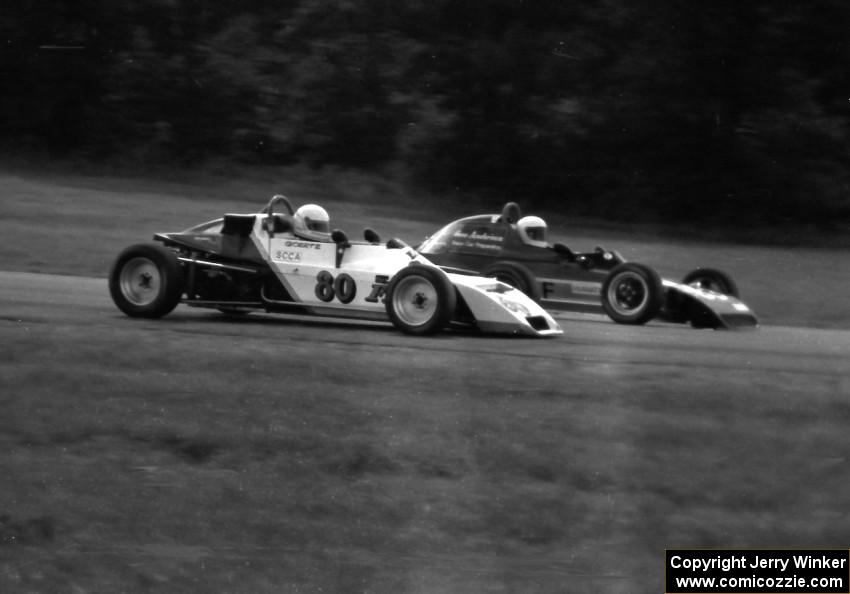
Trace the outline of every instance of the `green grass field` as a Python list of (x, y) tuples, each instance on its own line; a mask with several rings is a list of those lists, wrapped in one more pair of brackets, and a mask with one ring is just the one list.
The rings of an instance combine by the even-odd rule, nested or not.
[[(252, 593), (303, 592), (659, 592), (664, 547), (840, 546), (849, 532), (841, 494), (846, 480), (847, 375), (780, 373), (765, 377), (757, 368), (736, 380), (721, 380), (711, 364), (656, 369), (595, 359), (526, 356), (516, 368), (499, 368), (499, 342), (483, 341), (481, 353), (472, 358), (447, 347), (436, 370), (418, 359), (419, 341), (399, 339), (383, 348), (363, 348), (358, 335), (332, 331), (318, 361), (313, 342), (300, 346), (298, 325), (269, 323), (207, 324), (207, 341), (180, 321), (125, 323), (117, 333), (109, 310), (103, 323), (22, 316), (22, 322), (3, 321), (0, 376), (4, 414), (0, 418), (0, 589), (4, 592), (207, 592)], [(381, 365), (391, 349), (408, 362), (402, 368)]]

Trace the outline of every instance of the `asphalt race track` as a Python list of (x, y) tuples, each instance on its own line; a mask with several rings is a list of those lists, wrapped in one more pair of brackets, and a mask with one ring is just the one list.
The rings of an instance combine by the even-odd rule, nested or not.
[[(657, 323), (642, 327), (617, 326), (603, 316), (557, 314), (564, 331), (564, 336), (548, 339), (522, 339), (457, 335), (433, 340), (408, 337), (396, 332), (387, 324), (266, 315), (248, 317), (245, 324), (227, 324), (227, 334), (255, 335), (260, 318), (278, 328), (281, 333), (260, 332), (260, 337), (274, 343), (281, 339), (314, 345), (318, 351), (329, 338), (329, 327), (335, 340), (387, 349), (382, 361), (387, 373), (402, 372), (411, 347), (425, 364), (432, 357), (434, 365), (443, 365), (444, 359), (435, 355), (449, 350), (467, 359), (482, 353), (496, 354), (492, 371), (512, 373), (524, 358), (535, 357), (578, 362), (587, 365), (695, 366), (717, 370), (718, 386), (750, 375), (775, 372), (807, 374), (847, 374), (847, 355), (850, 351), (850, 331), (763, 326), (754, 330), (732, 331), (693, 330), (687, 326)], [(21, 320), (40, 320), (54, 324), (86, 327), (93, 325), (113, 328), (116, 333), (133, 323), (115, 308), (109, 297), (105, 279), (12, 272), (0, 272), (0, 310), (6, 323)], [(161, 321), (143, 321), (147, 324), (179, 323), (180, 332), (197, 333), (200, 338), (216, 333), (218, 327), (210, 311), (179, 306), (174, 312)], [(400, 347), (396, 353), (385, 347)]]
[[(661, 592), (664, 548), (846, 548), (850, 525), (845, 505), (850, 383), (850, 331), (766, 326), (744, 331), (713, 331), (660, 323), (637, 327), (620, 326), (601, 316), (559, 316), (564, 336), (547, 339), (493, 337), (453, 332), (422, 338), (405, 336), (387, 324), (288, 317), (257, 313), (239, 317), (180, 306), (163, 320), (130, 320), (111, 303), (105, 279), (0, 271), (0, 378), (19, 382), (4, 397), (11, 414), (1, 435), (17, 453), (11, 467), (26, 484), (14, 497), (39, 492), (39, 475), (27, 476), (34, 462), (54, 474), (70, 463), (67, 479), (52, 489), (60, 493), (76, 471), (102, 464), (130, 480), (163, 459), (157, 447), (181, 448), (182, 438), (147, 438), (144, 432), (168, 423), (212, 435), (224, 428), (216, 482), (236, 481), (241, 440), (274, 437), (271, 420), (252, 436), (251, 427), (268, 416), (292, 431), (290, 415), (325, 423), (322, 434), (305, 433), (306, 445), (289, 445), (309, 461), (325, 455), (322, 439), (361, 448), (340, 478), (326, 470), (313, 474), (323, 510), (336, 510), (336, 488), (360, 497), (345, 504), (363, 514), (378, 504), (367, 533), (347, 513), (335, 516), (348, 540), (308, 530), (317, 520), (305, 515), (301, 532), (323, 540), (315, 550), (288, 545), (301, 573), (292, 589), (356, 585), (364, 591), (457, 592)], [(272, 575), (281, 560), (267, 551), (247, 555), (256, 569), (250, 575), (237, 551), (187, 538), (143, 545), (141, 558), (111, 560), (110, 575), (144, 571), (221, 584), (192, 557), (175, 570), (150, 552), (191, 545), (241, 578)], [(80, 565), (76, 579), (105, 572), (103, 561), (87, 553), (89, 516), (68, 511), (28, 512), (58, 515), (56, 543), (43, 554), (49, 576)], [(193, 498), (190, 480), (202, 481), (203, 464), (195, 458), (185, 471), (158, 478), (157, 493), (174, 491)], [(133, 391), (130, 399), (96, 391), (85, 399), (70, 398), (75, 386), (85, 389), (109, 372), (114, 358), (123, 366), (110, 380)], [(63, 383), (79, 429), (61, 429), (62, 395), (50, 393), (51, 378)], [(73, 366), (92, 358), (85, 369), (53, 369), (65, 359), (52, 344), (81, 345)], [(105, 489), (86, 514), (120, 506)], [(340, 558), (334, 577), (307, 571)], [(187, 530), (203, 530), (191, 515), (177, 513)], [(41, 431), (55, 433), (56, 448), (37, 442)], [(105, 439), (118, 453), (98, 460)], [(241, 378), (248, 378), (253, 397), (239, 393)], [(98, 433), (98, 418), (121, 429)], [(219, 362), (208, 378), (202, 356)], [(147, 535), (143, 529), (117, 538), (118, 542)], [(128, 352), (139, 350), (138, 374)], [(313, 510), (297, 500), (286, 509)], [(172, 402), (177, 413), (155, 413)], [(247, 462), (261, 476), (264, 462)], [(162, 517), (161, 534), (176, 517)], [(171, 464), (186, 464), (183, 450)], [(286, 451), (276, 464), (288, 469)], [(126, 488), (117, 478), (110, 489)], [(84, 408), (102, 405), (95, 415)], [(144, 510), (142, 499), (129, 504)]]

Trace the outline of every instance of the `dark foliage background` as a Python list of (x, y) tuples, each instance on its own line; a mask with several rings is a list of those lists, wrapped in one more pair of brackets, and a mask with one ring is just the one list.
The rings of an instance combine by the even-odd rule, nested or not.
[(526, 204), (570, 213), (717, 224), (846, 223), (850, 218), (848, 111), (850, 104), (850, 5), (844, 0), (717, 0), (701, 3), (678, 0), (312, 0), (203, 2), (199, 0), (4, 0), (0, 12), (1, 143), (6, 152), (40, 157), (192, 165), (216, 160), (250, 164), (307, 163), (406, 172), (412, 180), (436, 191), (459, 191), (519, 199)]

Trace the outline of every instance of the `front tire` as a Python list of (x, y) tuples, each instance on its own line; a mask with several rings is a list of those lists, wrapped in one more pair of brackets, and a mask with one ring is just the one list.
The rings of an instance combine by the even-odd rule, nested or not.
[(158, 318), (171, 312), (177, 305), (183, 292), (183, 276), (181, 266), (174, 252), (157, 244), (139, 244), (127, 248), (119, 254), (110, 272), (109, 281), (110, 294), (117, 307), (129, 317)]
[(534, 275), (523, 265), (513, 262), (503, 261), (505, 262), (497, 262), (489, 266), (482, 272), (482, 276), (488, 277), (492, 277), (513, 287), (522, 292), (537, 302), (540, 298), (539, 292), (535, 290), (536, 286), (534, 279)]
[(424, 335), (436, 333), (448, 325), (454, 314), (457, 302), (455, 289), (445, 274), (438, 269), (419, 265), (414, 265), (403, 269), (396, 274), (388, 285), (385, 305), (388, 316), (393, 325), (404, 333), (415, 335)]
[(622, 324), (638, 325), (644, 324), (658, 315), (663, 303), (663, 289), (662, 282), (657, 272), (647, 266), (635, 263), (625, 263), (617, 266), (609, 273), (602, 285), (601, 296), (603, 308), (612, 320)]

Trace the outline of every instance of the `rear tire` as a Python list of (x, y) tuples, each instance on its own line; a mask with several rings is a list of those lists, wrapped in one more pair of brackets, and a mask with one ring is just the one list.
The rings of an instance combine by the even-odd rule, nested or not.
[(392, 324), (405, 333), (415, 335), (424, 335), (436, 333), (449, 324), (455, 312), (457, 301), (454, 287), (445, 274), (439, 270), (428, 266), (414, 265), (403, 269), (394, 276), (388, 285), (385, 303), (386, 311)]
[(524, 266), (517, 263), (504, 261), (506, 262), (497, 262), (489, 266), (483, 271), (482, 276), (489, 277), (493, 277), (519, 290), (536, 301), (539, 301), (540, 296), (536, 290), (536, 286), (533, 274)]
[(738, 298), (739, 294), (737, 286), (729, 275), (722, 271), (709, 268), (697, 268), (684, 277), (682, 284), (693, 286), (699, 288), (710, 290), (725, 295)]
[(181, 266), (174, 252), (158, 244), (138, 244), (127, 248), (121, 252), (112, 267), (109, 278), (109, 288), (111, 297), (118, 308), (130, 317), (159, 318), (171, 312), (177, 305), (183, 292), (183, 275)]
[(623, 263), (611, 270), (602, 285), (601, 292), (602, 306), (611, 319), (622, 324), (638, 325), (644, 324), (658, 315), (663, 303), (663, 288), (661, 280), (657, 272), (647, 266), (635, 263)]

